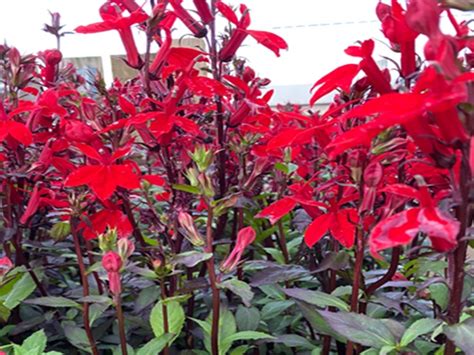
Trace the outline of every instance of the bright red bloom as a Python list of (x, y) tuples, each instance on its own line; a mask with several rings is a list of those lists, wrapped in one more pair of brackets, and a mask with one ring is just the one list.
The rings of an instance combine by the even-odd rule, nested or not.
[(100, 14), (104, 22), (95, 23), (84, 26), (80, 26), (75, 29), (76, 32), (84, 34), (102, 32), (112, 30), (116, 30), (118, 31), (124, 45), (127, 55), (128, 64), (132, 67), (136, 68), (140, 68), (143, 63), (137, 49), (131, 29), (132, 25), (146, 21), (148, 17), (142, 10), (131, 13), (129, 17), (123, 17), (119, 8), (115, 6), (108, 0), (100, 9)]
[(131, 164), (126, 162), (122, 164), (115, 164), (116, 161), (126, 155), (130, 151), (130, 147), (126, 147), (118, 150), (112, 154), (107, 152), (101, 155), (98, 151), (91, 147), (84, 144), (77, 144), (76, 146), (91, 160), (96, 162), (97, 164), (83, 166), (71, 173), (67, 178), (65, 182), (65, 187), (73, 187), (83, 185), (88, 185), (97, 196), (103, 201), (108, 199), (118, 187), (129, 189), (139, 188), (140, 184), (138, 175), (134, 172)]
[(108, 229), (116, 229), (119, 238), (125, 238), (131, 235), (133, 231), (133, 227), (130, 222), (127, 216), (114, 205), (107, 205), (106, 208), (87, 217), (88, 221), (81, 221), (78, 228), (83, 230), (83, 235), (85, 239), (89, 240), (97, 238), (101, 234), (105, 233)]
[(377, 8), (377, 15), (382, 23), (382, 30), (385, 36), (391, 41), (393, 46), (401, 52), (401, 67), (402, 75), (405, 77), (413, 73), (416, 69), (415, 40), (419, 33), (408, 26), (406, 14), (405, 12), (397, 0), (391, 0), (391, 7), (380, 2)]
[(256, 234), (255, 230), (251, 227), (245, 227), (238, 232), (236, 243), (234, 248), (223, 263), (220, 268), (224, 272), (229, 272), (233, 270), (237, 265), (240, 261), (241, 258), (244, 251), (256, 238)]
[(44, 68), (42, 68), (41, 72), (42, 78), (43, 76), (44, 84), (49, 88), (56, 80), (57, 73), (58, 69), (58, 65), (62, 59), (62, 53), (58, 50), (54, 49), (52, 50), (47, 50), (39, 53), (39, 57), (43, 60), (45, 64)]
[(239, 21), (234, 11), (227, 5), (221, 1), (217, 1), (216, 6), (220, 13), (230, 22), (236, 26), (231, 35), (219, 53), (219, 59), (225, 62), (230, 61), (234, 56), (236, 52), (248, 35), (250, 35), (260, 43), (274, 52), (278, 57), (280, 49), (288, 49), (288, 46), (284, 39), (277, 35), (269, 32), (263, 31), (247, 30), (251, 22), (248, 8), (242, 4), (240, 6), (241, 17)]
[(2, 102), (0, 102), (0, 141), (4, 141), (8, 137), (12, 138), (26, 146), (30, 145), (32, 142), (32, 135), (29, 129), (22, 123), (18, 122), (14, 120), (5, 113), (4, 107)]
[(193, 0), (194, 4), (199, 15), (201, 19), (204, 24), (208, 24), (213, 21), (214, 18), (210, 10), (207, 0)]
[(356, 228), (359, 218), (356, 208), (341, 208), (343, 203), (348, 203), (344, 199), (338, 202), (332, 201), (329, 207), (327, 205), (328, 212), (316, 218), (307, 228), (304, 237), (305, 242), (310, 248), (315, 244), (329, 231), (334, 238), (346, 248), (350, 248), (354, 245)]
[(436, 201), (431, 196), (430, 192), (426, 186), (421, 186), (418, 190), (410, 186), (401, 184), (388, 185), (383, 191), (401, 196), (407, 199), (416, 199), (420, 202), (420, 207), (409, 209), (396, 214), (382, 220), (375, 226), (370, 235), (369, 242), (371, 252), (374, 256), (380, 258), (379, 251), (386, 249), (409, 244), (417, 234), (421, 232), (426, 234), (431, 241), (434, 249), (441, 252), (445, 252), (453, 249), (457, 244), (457, 237), (460, 227), (460, 223), (445, 212), (436, 207)]

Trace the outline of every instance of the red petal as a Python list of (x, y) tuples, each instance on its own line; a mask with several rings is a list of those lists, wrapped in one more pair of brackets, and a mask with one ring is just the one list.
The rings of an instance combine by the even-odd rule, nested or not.
[(445, 252), (453, 249), (457, 244), (457, 237), (460, 227), (460, 222), (443, 213), (442, 211), (436, 208), (422, 208), (418, 216), (418, 221), (420, 224), (420, 231), (421, 231), (427, 234), (431, 241), (434, 249), (440, 252)]
[(6, 124), (8, 128), (8, 133), (16, 140), (26, 146), (30, 145), (32, 142), (32, 135), (30, 131), (24, 124), (11, 120), (6, 123)]
[(122, 165), (111, 165), (110, 168), (111, 174), (113, 175), (116, 185), (120, 186), (127, 189), (131, 189), (138, 188), (140, 184), (138, 176), (133, 172), (132, 166), (127, 164)]
[(158, 175), (143, 175), (142, 178), (146, 180), (151, 184), (159, 186), (163, 186), (166, 184), (166, 180), (162, 177)]
[(67, 187), (73, 187), (88, 184), (95, 179), (97, 175), (101, 174), (103, 171), (103, 166), (97, 165), (92, 166), (84, 166), (79, 168), (70, 174), (66, 179), (64, 185)]
[(369, 238), (370, 251), (375, 257), (380, 258), (379, 251), (386, 249), (409, 244), (419, 231), (419, 225), (418, 216), (420, 212), (420, 208), (414, 208), (412, 209), (406, 210), (384, 219), (375, 226), (372, 231)]
[(279, 58), (281, 49), (288, 49), (288, 46), (285, 40), (279, 36), (273, 33), (264, 31), (246, 30), (247, 33), (255, 39), (259, 43), (266, 47), (275, 53)]
[(222, 2), (223, 1), (219, 1), (216, 3), (216, 7), (223, 16), (230, 22), (237, 26), (239, 21), (235, 13), (230, 6), (227, 5)]
[(259, 213), (254, 217), (259, 218), (268, 218), (271, 224), (274, 224), (285, 215), (291, 211), (295, 207), (297, 203), (292, 197), (286, 197), (273, 203), (265, 208)]
[(75, 146), (81, 150), (81, 152), (89, 158), (98, 162), (102, 162), (103, 161), (103, 157), (99, 154), (97, 150), (96, 150), (92, 147), (88, 145), (80, 143), (76, 143)]
[(418, 190), (410, 186), (403, 184), (393, 184), (387, 186), (382, 189), (381, 188), (381, 192), (385, 192), (390, 193), (407, 198), (412, 199), (419, 199), (420, 195)]
[(118, 101), (120, 108), (126, 113), (130, 115), (134, 115), (136, 114), (136, 110), (135, 105), (132, 104), (129, 100), (122, 96), (119, 96)]
[(346, 248), (351, 248), (354, 244), (355, 239), (356, 225), (358, 221), (358, 214), (356, 209), (351, 208), (345, 209), (339, 211), (336, 216), (336, 221), (330, 226), (330, 230), (333, 237)]
[(331, 212), (320, 216), (313, 221), (308, 227), (305, 232), (304, 239), (305, 243), (310, 247), (317, 243), (325, 234), (328, 230), (330, 225), (334, 222), (334, 216)]
[(345, 91), (348, 91), (352, 82), (352, 81), (359, 71), (360, 70), (359, 65), (355, 64), (348, 64), (339, 67), (324, 76), (317, 81), (314, 85), (311, 90), (318, 86), (322, 84), (320, 88), (316, 90), (310, 100), (310, 105), (312, 105), (322, 97), (331, 92), (337, 88), (340, 88)]

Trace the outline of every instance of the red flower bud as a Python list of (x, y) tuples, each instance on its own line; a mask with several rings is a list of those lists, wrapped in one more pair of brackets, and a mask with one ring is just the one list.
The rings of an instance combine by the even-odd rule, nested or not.
[(102, 265), (107, 272), (107, 274), (109, 281), (109, 289), (112, 294), (117, 295), (121, 293), (120, 270), (123, 264), (121, 257), (117, 253), (110, 251), (103, 256), (102, 261)]
[(240, 260), (245, 249), (255, 240), (256, 234), (255, 230), (251, 227), (247, 227), (240, 230), (237, 236), (237, 240), (234, 248), (223, 263), (220, 268), (224, 272), (230, 272), (236, 267)]
[(188, 11), (183, 8), (181, 4), (181, 0), (169, 0), (172, 6), (176, 15), (183, 23), (193, 34), (194, 36), (199, 38), (204, 37), (207, 33), (207, 29), (204, 27), (196, 20), (190, 15)]
[(13, 267), (13, 264), (9, 258), (5, 256), (5, 257), (0, 258), (0, 278), (7, 274)]

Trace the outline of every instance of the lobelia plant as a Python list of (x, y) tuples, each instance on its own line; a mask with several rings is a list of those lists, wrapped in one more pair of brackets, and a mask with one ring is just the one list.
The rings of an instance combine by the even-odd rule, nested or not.
[[(133, 0), (107, 0), (99, 7), (102, 22), (77, 27), (76, 32), (84, 34), (116, 30), (126, 50), (126, 64), (137, 72), (133, 79), (106, 87), (100, 75), (95, 78), (92, 92), (72, 65), (63, 64), (58, 42), (64, 35), (58, 14), (52, 14), (52, 24), (44, 27), (58, 39), (57, 48), (26, 56), (7, 44), (0, 47), (1, 98), (0, 105), (0, 180), (2, 253), (0, 259), (0, 348), (4, 353), (180, 354), (399, 354), (453, 354), (459, 349), (468, 355), (471, 350), (473, 279), (467, 255), (472, 227), (471, 189), (472, 181), (473, 44), (468, 21), (458, 22), (451, 8), (470, 8), (456, 1), (410, 0), (405, 8), (395, 0), (376, 6), (382, 30), (396, 56), (391, 71), (379, 68), (375, 59), (375, 43), (371, 38), (349, 46), (344, 52), (357, 63), (342, 65), (315, 82), (308, 109), (293, 105), (270, 106), (270, 80), (259, 76), (239, 55), (239, 49), (250, 36), (277, 55), (288, 46), (277, 34), (251, 29), (250, 11), (243, 3), (237, 10), (222, 1), (152, 1), (144, 5)], [(181, 22), (192, 35), (203, 40), (204, 48), (173, 47), (175, 23)], [(314, 112), (311, 107), (323, 96), (338, 91), (326, 112)], [(146, 54), (139, 53), (131, 27), (146, 33)], [(440, 28), (440, 17), (445, 15), (454, 31), (446, 35)], [(426, 36), (423, 56), (416, 54), (416, 42)], [(216, 20), (226, 22), (221, 35)], [(153, 57), (151, 47), (159, 46)]]

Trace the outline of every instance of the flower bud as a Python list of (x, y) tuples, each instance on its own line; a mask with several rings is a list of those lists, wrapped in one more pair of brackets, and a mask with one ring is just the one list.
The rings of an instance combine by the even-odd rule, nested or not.
[(243, 253), (246, 248), (255, 240), (256, 234), (255, 230), (251, 227), (247, 227), (240, 230), (237, 236), (237, 240), (234, 248), (228, 256), (226, 260), (221, 264), (220, 270), (225, 273), (228, 273), (235, 269), (235, 268), (240, 261)]
[(99, 242), (99, 247), (103, 252), (107, 252), (115, 249), (117, 242), (117, 233), (116, 229), (109, 229), (107, 232), (98, 236)]
[(203, 246), (205, 241), (195, 226), (194, 221), (191, 215), (181, 210), (178, 215), (178, 220), (179, 224), (183, 230), (183, 234), (186, 239), (194, 246)]
[(123, 264), (122, 259), (118, 254), (112, 251), (109, 251), (103, 256), (102, 261), (102, 266), (106, 271), (108, 276), (109, 282), (109, 289), (112, 294), (117, 295), (121, 293), (120, 270)]
[(0, 259), (0, 278), (1, 278), (7, 274), (13, 267), (13, 264), (10, 259), (6, 256), (1, 258)]
[(117, 247), (118, 253), (122, 259), (124, 261), (125, 261), (132, 255), (135, 250), (135, 246), (133, 242), (127, 238), (120, 238), (117, 243)]

